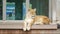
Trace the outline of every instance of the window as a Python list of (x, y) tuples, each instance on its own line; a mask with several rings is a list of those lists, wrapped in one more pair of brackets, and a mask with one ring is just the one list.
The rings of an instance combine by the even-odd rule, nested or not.
[(30, 4), (32, 4), (32, 8), (36, 8), (37, 12), (35, 13), (38, 15), (44, 15), (49, 17), (49, 0), (30, 0)]
[[(49, 17), (50, 14), (49, 14), (49, 0), (6, 0), (5, 2), (6, 2), (6, 8), (5, 9), (6, 11), (5, 11), (5, 14), (3, 16), (5, 15), (6, 18), (5, 18), (5, 20), (24, 20), (26, 16), (26, 14), (28, 10), (28, 6), (29, 8), (36, 8), (37, 11), (36, 12), (37, 15), (44, 15)], [(50, 18), (52, 18), (50, 17)], [(5, 14), (6, 14), (6, 15)], [(52, 16), (52, 15), (51, 16)]]
[(4, 19), (3, 18), (2, 15), (3, 17), (2, 13), (3, 15), (2, 9), (3, 5), (2, 0), (0, 0), (0, 20)]

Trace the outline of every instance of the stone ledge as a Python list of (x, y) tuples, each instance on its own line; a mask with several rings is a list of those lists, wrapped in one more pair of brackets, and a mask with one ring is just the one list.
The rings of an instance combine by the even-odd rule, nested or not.
[[(0, 24), (0, 29), (22, 29), (23, 28), (23, 24)], [(57, 24), (51, 24), (49, 25), (33, 25), (31, 29), (57, 29)]]
[(57, 29), (57, 24), (52, 24), (48, 25), (34, 25), (33, 24), (32, 29)]

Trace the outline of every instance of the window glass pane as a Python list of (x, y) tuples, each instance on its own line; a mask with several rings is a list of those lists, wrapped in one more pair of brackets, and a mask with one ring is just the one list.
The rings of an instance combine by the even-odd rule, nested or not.
[(43, 15), (48, 16), (49, 14), (49, 0), (30, 0), (30, 4), (32, 4), (32, 8), (36, 8), (37, 11), (36, 12), (37, 15)]
[(0, 20), (2, 20), (2, 6), (3, 8), (2, 0), (0, 0)]
[(25, 4), (25, 0), (7, 0), (6, 3), (6, 20), (23, 20), (23, 12), (25, 13), (25, 11), (23, 11), (23, 4), (24, 2)]
[(26, 15), (26, 0), (23, 0), (23, 19), (25, 19)]

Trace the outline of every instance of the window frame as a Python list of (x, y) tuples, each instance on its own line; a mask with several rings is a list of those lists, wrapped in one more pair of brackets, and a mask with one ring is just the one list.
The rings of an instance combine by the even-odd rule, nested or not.
[[(2, 25), (2, 27), (1, 26), (0, 28), (3, 28), (4, 30), (4, 28), (9, 29), (20, 29), (20, 24), (23, 24), (21, 23), (25, 21), (23, 20), (6, 20), (6, 0), (2, 0), (3, 2), (3, 20), (0, 20), (0, 24), (1, 22), (0, 26)], [(55, 10), (56, 7), (55, 2), (56, 4), (56, 0), (49, 0), (49, 17), (53, 22), (54, 24), (56, 20), (56, 8)], [(29, 0), (26, 0), (26, 14), (28, 12), (29, 4)], [(17, 26), (18, 24), (18, 28)], [(14, 25), (14, 26), (13, 27), (13, 25)], [(7, 26), (9, 27), (6, 27)]]

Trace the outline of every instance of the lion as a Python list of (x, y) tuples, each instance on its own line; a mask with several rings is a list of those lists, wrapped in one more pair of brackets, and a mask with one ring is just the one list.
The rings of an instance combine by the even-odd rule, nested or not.
[(51, 21), (47, 16), (41, 15), (36, 15), (36, 9), (37, 8), (33, 9), (30, 8), (27, 13), (26, 16), (26, 17), (23, 24), (24, 24), (23, 30), (25, 31), (28, 30), (29, 31), (32, 25), (35, 24), (50, 24), (51, 22)]

